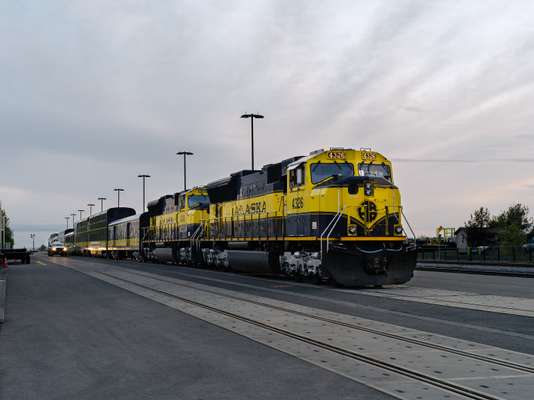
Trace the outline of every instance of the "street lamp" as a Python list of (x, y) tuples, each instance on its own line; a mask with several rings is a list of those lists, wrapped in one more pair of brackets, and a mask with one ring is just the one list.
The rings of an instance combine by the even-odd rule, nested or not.
[(264, 117), (263, 115), (250, 113), (251, 114), (244, 114), (240, 117), (245, 119), (250, 118), (251, 120), (251, 160), (252, 170), (254, 170), (254, 126), (253, 122), (255, 118), (259, 119), (263, 119)]
[(193, 155), (194, 153), (186, 151), (176, 152), (177, 155), (183, 155), (184, 169), (184, 192), (187, 188), (186, 177), (186, 157), (189, 155)]
[(80, 209), (76, 210), (79, 212), (80, 220), (80, 221), (82, 220), (83, 212), (86, 210)]
[(139, 173), (138, 178), (142, 178), (142, 194), (143, 192), (142, 199), (142, 203), (143, 209), (142, 207), (143, 213), (145, 210), (145, 192), (146, 186), (145, 182), (146, 178), (150, 178), (151, 176), (147, 174), (140, 174)]
[(31, 235), (30, 233), (30, 237), (32, 240), (32, 248), (35, 253), (35, 235), (33, 232)]
[(98, 199), (100, 202), (101, 208), (101, 212), (103, 212), (103, 202), (108, 199), (104, 197), (99, 197)]
[(92, 214), (92, 208), (96, 205), (92, 203), (88, 203), (87, 205), (89, 208), (89, 215), (91, 218)]
[(69, 224), (70, 216), (65, 216), (67, 217), (64, 217), (66, 221), (66, 229), (69, 229)]
[(120, 192), (124, 191), (124, 189), (122, 188), (114, 188), (113, 190), (117, 192), (117, 206), (119, 209), (120, 205)]

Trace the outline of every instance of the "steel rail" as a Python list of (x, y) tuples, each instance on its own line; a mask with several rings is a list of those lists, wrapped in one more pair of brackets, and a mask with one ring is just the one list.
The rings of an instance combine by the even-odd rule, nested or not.
[[(189, 304), (259, 327), (303, 342), (367, 364), (393, 372), (471, 399), (478, 400), (502, 400), (497, 397), (460, 385), (453, 383), (403, 367), (352, 351), (317, 340), (283, 329), (236, 314), (222, 309), (208, 305), (176, 295), (164, 290), (158, 289), (126, 279), (118, 277), (112, 274), (100, 271), (98, 273), (113, 279), (119, 280), (150, 291), (163, 294)], [(275, 307), (268, 305), (268, 307), (275, 308)]]
[(321, 321), (365, 332), (370, 333), (416, 345), (451, 353), (465, 357), (494, 364), (528, 373), (534, 373), (534, 366), (530, 366), (500, 359), (469, 352), (438, 344), (428, 342), (392, 333), (345, 322), (308, 313), (266, 303), (229, 294), (222, 294), (213, 290), (200, 288), (187, 284), (174, 282), (167, 279), (174, 279), (172, 278), (164, 279), (145, 275), (134, 271), (127, 271), (129, 273), (146, 278), (152, 279), (208, 293), (247, 302), (253, 304), (267, 307)]

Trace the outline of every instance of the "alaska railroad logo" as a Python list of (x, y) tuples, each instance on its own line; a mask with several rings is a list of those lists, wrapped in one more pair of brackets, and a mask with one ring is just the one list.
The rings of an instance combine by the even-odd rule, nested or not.
[(377, 215), (377, 211), (376, 204), (371, 201), (367, 200), (363, 202), (362, 202), (359, 208), (358, 209), (358, 214), (360, 218), (364, 221), (368, 223), (376, 219)]

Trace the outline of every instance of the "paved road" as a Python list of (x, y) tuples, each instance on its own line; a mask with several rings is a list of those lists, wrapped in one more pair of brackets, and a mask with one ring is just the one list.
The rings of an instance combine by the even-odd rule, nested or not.
[[(147, 274), (149, 284), (155, 284), (153, 276), (203, 287), (271, 301), (277, 301), (364, 319), (367, 325), (390, 323), (419, 337), (422, 331), (428, 340), (445, 340), (453, 345), (471, 340), (483, 352), (487, 345), (526, 354), (534, 354), (534, 319), (523, 306), (495, 308), (493, 297), (499, 305), (506, 301), (530, 301), (532, 294), (526, 290), (531, 279), (502, 277), (426, 272), (420, 272), (408, 286), (381, 290), (343, 290), (262, 278), (166, 265), (146, 264), (77, 258), (73, 259), (37, 257), (35, 265), (11, 267), (8, 294), (8, 321), (0, 331), (0, 398), (12, 399), (107, 398), (206, 399), (210, 398), (321, 399), (383, 399), (392, 397), (361, 383), (332, 367), (327, 369), (314, 365), (304, 356), (287, 354), (283, 347), (262, 344), (256, 333), (236, 332), (235, 327), (222, 325), (183, 309), (163, 305), (137, 287), (122, 289), (55, 263), (85, 272), (91, 269), (106, 268), (116, 274)], [(470, 302), (456, 300), (468, 297)]]
[(528, 298), (534, 298), (534, 278), (472, 274), (443, 272), (425, 271), (416, 271), (415, 278), (410, 282), (410, 286), (422, 287), (426, 288), (461, 291), (471, 292), (481, 294), (495, 295)]

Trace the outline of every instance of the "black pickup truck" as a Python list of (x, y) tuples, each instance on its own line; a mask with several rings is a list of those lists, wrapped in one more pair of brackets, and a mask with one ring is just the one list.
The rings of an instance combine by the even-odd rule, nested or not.
[(10, 260), (18, 260), (24, 264), (30, 264), (30, 258), (31, 252), (24, 248), (20, 248), (18, 249), (0, 249), (0, 261), (3, 261), (4, 258), (9, 261)]

